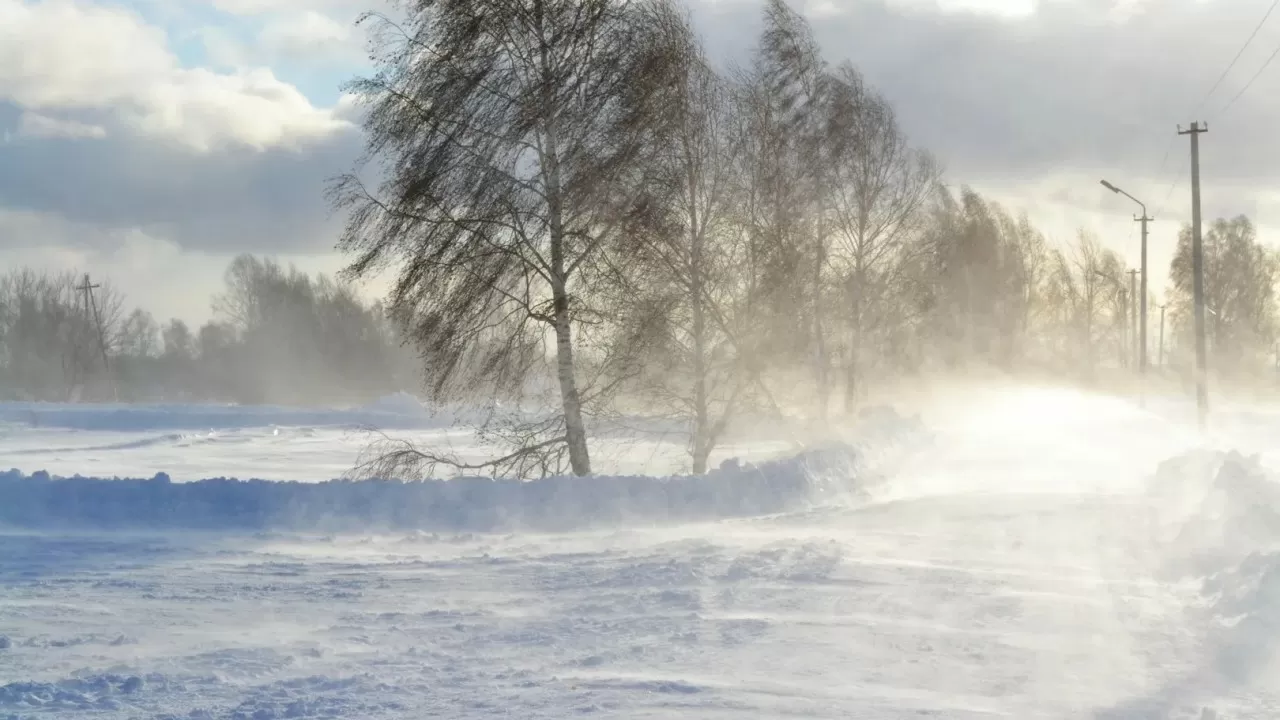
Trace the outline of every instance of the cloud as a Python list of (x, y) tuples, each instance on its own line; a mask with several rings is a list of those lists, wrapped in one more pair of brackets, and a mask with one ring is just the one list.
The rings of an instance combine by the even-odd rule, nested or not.
[(275, 19), (266, 25), (259, 37), (268, 49), (288, 56), (299, 57), (317, 56), (341, 59), (356, 46), (356, 34), (352, 25), (341, 23), (326, 15), (310, 10), (305, 10), (296, 14)]
[[(1201, 108), (1196, 105), (1266, 10), (1267, 2), (1231, 0), (1176, 0), (1120, 3), (1109, 0), (1044, 0), (1032, 13), (1004, 14), (993, 12), (995, 0), (953, 0), (945, 12), (926, 0), (861, 0), (857, 2), (812, 3), (814, 30), (830, 61), (851, 61), (892, 101), (903, 124), (917, 143), (939, 154), (955, 178), (1015, 183), (1021, 179), (1073, 169), (1113, 168), (1140, 179), (1177, 173), (1174, 161), (1156, 173), (1178, 125), (1208, 118), (1212, 132), (1204, 137), (1206, 177), (1272, 182), (1280, 179), (1280, 148), (1268, 139), (1280, 118), (1280, 62), (1276, 63), (1225, 116), (1217, 113), (1280, 43), (1280, 22), (1274, 17), (1212, 99)], [(759, 36), (759, 3), (698, 2), (694, 12), (715, 55), (741, 61)], [(1172, 143), (1180, 156), (1187, 154), (1185, 137)]]
[[(852, 62), (889, 99), (912, 142), (937, 154), (952, 185), (968, 184), (1017, 211), (1024, 209), (1054, 240), (1068, 241), (1084, 226), (1136, 266), (1138, 256), (1136, 206), (1098, 186), (1104, 176), (1146, 202), (1156, 219), (1151, 229), (1152, 288), (1161, 288), (1179, 226), (1190, 220), (1188, 139), (1176, 135), (1178, 125), (1208, 120), (1210, 132), (1201, 136), (1203, 213), (1206, 220), (1245, 212), (1257, 220), (1263, 240), (1280, 241), (1280, 146), (1271, 139), (1280, 118), (1280, 59), (1273, 63), (1225, 114), (1222, 110), (1280, 45), (1280, 15), (1272, 16), (1212, 97), (1200, 102), (1268, 9), (1269, 0), (1042, 0), (1033, 7), (994, 0), (797, 0), (794, 5), (806, 13), (830, 62)], [(712, 56), (725, 65), (744, 62), (760, 33), (761, 3), (752, 1), (698, 0), (691, 7)]]
[[(203, 0), (196, 4), (132, 0), (145, 14), (87, 0), (0, 0), (0, 253), (27, 253), (33, 238), (118, 268), (152, 254), (171, 264), (154, 266), (194, 286), (205, 278), (187, 265), (213, 262), (215, 280), (225, 259), (239, 250), (330, 258), (338, 227), (323, 198), (324, 180), (350, 167), (361, 148), (357, 106), (347, 96), (332, 103), (339, 82), (362, 71), (364, 34), (351, 21), (384, 0)], [(1064, 241), (1083, 225), (1135, 260), (1133, 205), (1102, 190), (1096, 181), (1103, 176), (1145, 200), (1154, 214), (1152, 260), (1157, 267), (1187, 215), (1187, 140), (1176, 136), (1176, 125), (1208, 119), (1211, 131), (1202, 137), (1205, 218), (1247, 212), (1257, 217), (1264, 238), (1280, 221), (1280, 148), (1269, 137), (1280, 118), (1280, 60), (1227, 113), (1219, 112), (1280, 43), (1280, 16), (1273, 17), (1213, 97), (1200, 108), (1199, 101), (1267, 9), (1264, 0), (794, 0), (809, 16), (830, 60), (852, 62), (888, 97), (912, 140), (941, 158), (952, 184), (971, 184), (1015, 210), (1026, 208), (1049, 234)], [(757, 0), (687, 0), (712, 55), (725, 66), (745, 60), (759, 33), (762, 3)]]
[(182, 68), (168, 48), (166, 34), (124, 9), (57, 0), (35, 3), (24, 0), (0, 0), (0, 99), (30, 111), (89, 110), (106, 111), (111, 123), (127, 131), (176, 143), (198, 152), (209, 152), (231, 146), (246, 146), (258, 150), (282, 145), (295, 146), (341, 132), (345, 125), (324, 109), (315, 107), (296, 88), (277, 79), (269, 68), (257, 68), (223, 75), (204, 68)]
[(232, 27), (208, 26), (199, 31), (206, 55), (214, 65), (233, 68), (287, 65), (295, 69), (335, 71), (346, 74), (367, 62), (363, 32), (356, 27), (356, 19), (370, 7), (325, 8), (325, 3), (288, 3), (230, 2), (218, 6), (235, 17)]
[[(179, 65), (165, 33), (125, 9), (63, 0), (0, 0), (0, 212), (60, 219), (59, 232), (42, 231), (61, 245), (103, 244), (121, 233), (139, 232), (197, 253), (274, 252), (329, 252), (339, 231), (322, 194), (326, 180), (351, 166), (361, 144), (350, 107), (316, 107), (297, 88), (278, 79), (269, 67), (250, 67), (227, 73)], [(0, 233), (0, 249), (13, 249), (31, 233)]]
[(41, 138), (106, 138), (106, 131), (103, 127), (74, 120), (56, 118), (29, 111), (23, 113), (20, 120), (18, 130), (19, 136)]
[[(140, 228), (194, 250), (232, 252), (246, 251), (273, 252), (326, 251), (332, 248), (338, 229), (323, 196), (326, 180), (349, 167), (360, 150), (360, 135), (353, 130), (301, 148), (228, 148), (218, 153), (198, 154), (135, 136), (110, 137), (89, 142), (61, 140), (25, 141), (20, 137), (0, 146), (0, 206), (60, 215), (71, 221), (103, 228)], [(3, 125), (4, 108), (0, 105), (0, 129)]]
[(335, 13), (357, 14), (370, 9), (371, 0), (212, 0), (212, 4), (220, 10), (231, 14), (251, 16), (282, 12), (313, 11)]

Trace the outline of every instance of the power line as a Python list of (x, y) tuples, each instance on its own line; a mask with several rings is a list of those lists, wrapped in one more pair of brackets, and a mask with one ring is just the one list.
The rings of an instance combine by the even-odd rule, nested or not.
[(1276, 57), (1280, 54), (1280, 46), (1277, 47), (1249, 81), (1219, 112), (1219, 116), (1227, 111), (1251, 86), (1262, 74)]
[(1170, 155), (1174, 140), (1178, 137), (1175, 135), (1171, 135), (1171, 139), (1167, 145), (1162, 158), (1159, 169), (1157, 171), (1156, 176), (1162, 174)]
[[(1187, 166), (1181, 166), (1175, 179), (1169, 185), (1164, 197), (1159, 204), (1155, 214), (1158, 217), (1162, 215), (1173, 193), (1181, 183), (1185, 177)], [(1179, 136), (1173, 133), (1175, 139)]]
[[(1232, 59), (1197, 105), (1192, 114), (1197, 114), (1218, 89), (1258, 34), (1269, 18), (1280, 4), (1280, 0), (1273, 0), (1265, 13)], [(1254, 76), (1242, 89), (1218, 114), (1221, 115), (1248, 89), (1266, 67), (1280, 52), (1279, 46)], [(1181, 182), (1185, 171), (1185, 167), (1169, 186), (1164, 199), (1155, 214), (1161, 215), (1174, 191)], [(1163, 174), (1174, 143), (1178, 136), (1172, 133), (1156, 174)]]
[(1204, 104), (1215, 92), (1249, 46), (1274, 10), (1280, 4), (1280, 0), (1274, 0), (1262, 18), (1228, 65), (1217, 79), (1215, 83), (1202, 99), (1192, 114), (1197, 114)]

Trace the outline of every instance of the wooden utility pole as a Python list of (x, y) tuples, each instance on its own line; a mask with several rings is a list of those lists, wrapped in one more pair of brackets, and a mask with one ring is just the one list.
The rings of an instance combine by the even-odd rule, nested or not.
[(1209, 131), (1206, 124), (1193, 122), (1188, 130), (1178, 129), (1178, 135), (1190, 135), (1192, 199), (1192, 261), (1196, 365), (1195, 372), (1198, 425), (1202, 431), (1206, 428), (1208, 412), (1207, 371), (1207, 353), (1205, 323), (1205, 308), (1203, 270), (1203, 253), (1201, 227), (1200, 167), (1199, 162), (1199, 134)]
[(86, 315), (92, 320), (96, 327), (103, 366), (109, 377), (109, 364), (104, 332), (99, 311), (92, 291), (101, 285), (91, 283), (90, 276), (87, 272), (84, 276), (84, 283), (75, 289), (84, 294), (84, 298)]
[(1130, 323), (1129, 328), (1132, 340), (1132, 361), (1135, 366), (1140, 364), (1138, 356), (1138, 333), (1137, 322), (1138, 318), (1137, 275), (1141, 272), (1137, 269), (1132, 269), (1128, 271), (1130, 278)]

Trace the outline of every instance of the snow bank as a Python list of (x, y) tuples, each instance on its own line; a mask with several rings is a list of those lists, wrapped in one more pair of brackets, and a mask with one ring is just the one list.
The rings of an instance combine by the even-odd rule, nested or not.
[(1162, 464), (1152, 482), (1151, 493), (1156, 500), (1156, 526), (1168, 551), (1164, 571), (1170, 579), (1198, 582), (1203, 603), (1197, 610), (1203, 625), (1212, 629), (1205, 647), (1212, 655), (1214, 669), (1226, 682), (1248, 683), (1271, 671), (1280, 652), (1280, 483), (1260, 463), (1258, 457), (1231, 452), (1199, 451)]
[(386, 429), (417, 429), (447, 426), (455, 419), (452, 415), (432, 412), (411, 395), (397, 393), (360, 408), (319, 408), (201, 404), (92, 404), (21, 402), (0, 403), (0, 423), (79, 430), (132, 432), (143, 431), (206, 431), (278, 426), (310, 427), (327, 426), (354, 427), (374, 427)]
[(150, 479), (56, 478), (42, 472), (27, 476), (16, 470), (0, 474), (0, 525), (30, 528), (139, 528), (335, 531), (385, 529), (456, 530), (492, 531), (521, 529), (560, 530), (619, 523), (694, 520), (779, 513), (831, 501), (853, 491), (858, 465), (857, 451), (846, 445), (808, 451), (790, 459), (753, 464), (730, 461), (704, 476), (667, 477), (558, 477), (532, 481), (467, 478), (413, 482), (382, 481), (276, 482), (219, 478), (175, 484), (164, 473)]
[(1158, 528), (1173, 557), (1183, 561), (1188, 572), (1212, 571), (1261, 550), (1280, 549), (1280, 485), (1262, 466), (1257, 456), (1244, 456), (1237, 452), (1199, 451), (1163, 463), (1152, 480), (1150, 490), (1157, 513)]

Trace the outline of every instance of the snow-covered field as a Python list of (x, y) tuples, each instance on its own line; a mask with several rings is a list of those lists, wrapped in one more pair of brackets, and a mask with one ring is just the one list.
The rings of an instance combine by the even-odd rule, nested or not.
[[(1280, 494), (1268, 445), (1280, 430), (1280, 411), (1229, 407), (1206, 444), (1186, 425), (1182, 401), (1136, 402), (1060, 390), (1005, 389), (948, 396), (921, 408), (919, 424), (884, 412), (845, 439), (788, 459), (786, 443), (730, 447), (725, 456), (755, 452), (758, 462), (729, 463), (705, 478), (663, 478), (678, 461), (679, 445), (653, 438), (601, 447), (621, 475), (525, 484), (467, 480), (444, 484), (322, 483), (348, 469), (364, 438), (350, 429), (368, 423), (438, 441), (445, 424), (397, 404), (354, 411), (0, 406), (0, 468), (17, 467), (0, 484), (0, 718), (779, 718), (1280, 718)], [(141, 480), (53, 480), (37, 471)], [(199, 481), (225, 475), (302, 483)]]
[[(490, 456), (454, 414), (427, 411), (415, 400), (402, 394), (354, 411), (265, 407), (165, 405), (62, 405), (43, 403), (0, 403), (0, 469), (44, 470), (57, 475), (149, 477), (162, 470), (178, 483), (215, 476), (315, 482), (344, 476), (371, 440), (370, 427), (438, 448), (448, 448), (465, 459), (476, 460)], [(674, 436), (651, 432), (618, 432), (592, 449), (599, 462), (620, 473), (671, 473), (687, 466), (687, 452)], [(788, 449), (787, 442), (731, 444), (712, 456), (714, 464), (729, 458), (771, 457)]]

